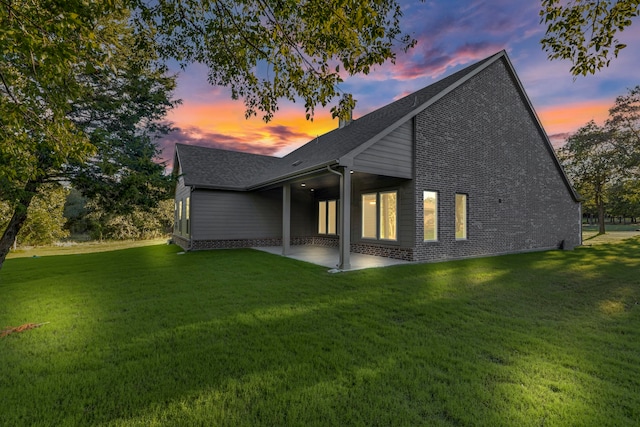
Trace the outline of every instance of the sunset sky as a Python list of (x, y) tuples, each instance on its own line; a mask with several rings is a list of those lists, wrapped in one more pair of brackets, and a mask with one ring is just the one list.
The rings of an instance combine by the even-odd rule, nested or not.
[[(616, 96), (627, 93), (627, 89), (640, 84), (640, 23), (636, 20), (633, 26), (619, 35), (620, 41), (629, 45), (609, 67), (592, 76), (574, 78), (569, 72), (570, 63), (558, 61), (549, 62), (539, 43), (545, 28), (539, 24), (539, 0), (516, 2), (511, 0), (463, 1), (402, 1), (404, 13), (402, 28), (418, 40), (418, 45), (407, 53), (398, 53), (395, 65), (388, 63), (375, 68), (369, 75), (349, 77), (340, 87), (343, 91), (352, 93), (357, 100), (354, 119), (432, 83), (474, 62), (506, 49), (544, 127), (555, 147), (561, 145), (567, 136), (592, 119), (601, 124), (606, 118)], [(177, 129), (162, 141), (163, 158), (171, 163), (175, 142), (193, 144), (271, 155), (282, 156), (319, 135), (337, 127), (337, 120), (332, 120), (328, 109), (317, 109), (313, 122), (306, 121), (304, 105), (282, 102), (274, 120), (266, 125), (259, 116), (245, 120), (243, 101), (233, 101), (227, 88), (211, 86), (207, 81), (207, 67), (195, 64), (180, 72), (175, 96), (183, 101), (168, 117)]]

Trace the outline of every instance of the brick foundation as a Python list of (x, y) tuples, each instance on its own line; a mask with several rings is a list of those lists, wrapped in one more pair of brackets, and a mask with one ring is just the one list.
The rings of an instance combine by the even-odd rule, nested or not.
[[(192, 241), (179, 236), (174, 235), (172, 238), (174, 243), (186, 250), (200, 250), (221, 249), (246, 248), (268, 246), (282, 246), (282, 239), (278, 238), (252, 239), (220, 240), (198, 240)], [(389, 247), (370, 244), (352, 243), (350, 252), (397, 259), (408, 261), (413, 261), (413, 249), (409, 248)], [(291, 246), (304, 246), (308, 245), (312, 246), (339, 247), (339, 237), (324, 237), (312, 236), (310, 237), (295, 237), (291, 239)]]
[(369, 255), (384, 257), (409, 261), (413, 261), (413, 248), (389, 247), (369, 244), (355, 243), (351, 245), (351, 252)]
[(199, 240), (191, 241), (191, 250), (223, 249), (260, 247), (263, 246), (282, 246), (282, 238), (265, 238), (263, 239), (245, 239), (223, 240)]
[(328, 247), (339, 247), (339, 237), (318, 237), (314, 236), (312, 237), (295, 237), (291, 239), (291, 245), (295, 246), (300, 245), (308, 245)]
[(186, 250), (190, 250), (190, 247), (191, 241), (182, 237), (177, 235), (173, 235), (172, 238), (173, 243), (174, 243), (179, 246), (183, 249)]

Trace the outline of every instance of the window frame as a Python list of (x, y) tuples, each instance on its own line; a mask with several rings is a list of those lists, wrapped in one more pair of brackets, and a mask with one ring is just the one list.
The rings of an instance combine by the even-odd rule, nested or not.
[[(326, 199), (322, 200), (318, 200), (318, 213), (317, 226), (316, 230), (318, 235), (329, 236), (336, 236), (340, 234), (338, 233), (339, 227), (339, 199)], [(324, 233), (321, 229), (321, 215), (320, 211), (322, 204), (325, 207), (324, 212)], [(331, 222), (332, 218), (334, 221), (334, 229), (331, 233)], [(333, 202), (333, 216), (331, 216), (331, 208)]]
[[(432, 190), (424, 190), (423, 193), (423, 242), (438, 242), (439, 236), (439, 192)], [(425, 225), (426, 213), (424, 205), (425, 197), (428, 193), (433, 194), (435, 199), (434, 212), (434, 220), (433, 231), (434, 237), (431, 239), (427, 239), (426, 233), (427, 229)]]
[[(396, 242), (398, 241), (398, 190), (392, 190), (390, 191), (384, 191), (378, 192), (378, 207), (377, 211), (378, 221), (378, 240)], [(382, 233), (382, 211), (383, 209), (382, 196), (387, 194), (393, 194), (395, 199), (394, 218), (394, 229), (392, 235), (396, 237), (393, 238), (386, 238), (381, 237)]]
[(185, 212), (186, 230), (186, 234), (189, 235), (190, 233), (190, 203), (191, 199), (188, 195), (185, 200)]
[[(372, 240), (384, 242), (398, 242), (398, 220), (399, 192), (396, 188), (392, 190), (383, 190), (371, 192), (361, 193), (361, 239), (366, 240)], [(381, 231), (382, 211), (383, 207), (381, 201), (381, 196), (387, 194), (395, 194), (395, 207), (394, 211), (395, 217), (393, 234), (395, 238), (385, 238), (381, 237)], [(371, 203), (370, 198), (375, 195), (375, 236), (371, 236), (365, 235), (365, 224), (369, 221), (365, 221), (365, 214), (373, 212), (370, 210), (365, 210), (365, 199), (368, 199), (367, 203)]]
[[(454, 210), (454, 232), (456, 241), (464, 241), (468, 240), (468, 205), (469, 207), (468, 198), (468, 194), (464, 193), (459, 193), (455, 193)], [(459, 212), (459, 196), (463, 198), (464, 204), (462, 212), (464, 216), (463, 221), (460, 222), (463, 227), (463, 232), (464, 236), (458, 237), (458, 228), (459, 220), (458, 216)]]

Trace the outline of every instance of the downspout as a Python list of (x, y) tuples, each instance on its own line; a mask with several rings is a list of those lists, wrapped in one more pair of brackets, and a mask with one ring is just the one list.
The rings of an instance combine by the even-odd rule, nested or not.
[(333, 173), (341, 177), (344, 175), (342, 173), (335, 170), (331, 168), (331, 165), (327, 165), (327, 169), (328, 171)]

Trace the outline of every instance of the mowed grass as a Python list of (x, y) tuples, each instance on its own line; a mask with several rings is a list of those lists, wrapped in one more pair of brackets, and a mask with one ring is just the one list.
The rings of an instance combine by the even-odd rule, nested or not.
[(98, 253), (7, 260), (0, 274), (0, 328), (32, 322), (50, 322), (42, 327), (0, 338), (0, 425), (231, 426), (388, 426), (489, 425), (493, 426), (588, 425), (634, 425), (640, 421), (640, 239), (612, 245), (422, 265), (409, 265), (328, 275), (325, 268), (251, 250), (197, 252), (178, 255), (179, 247), (161, 245)]

